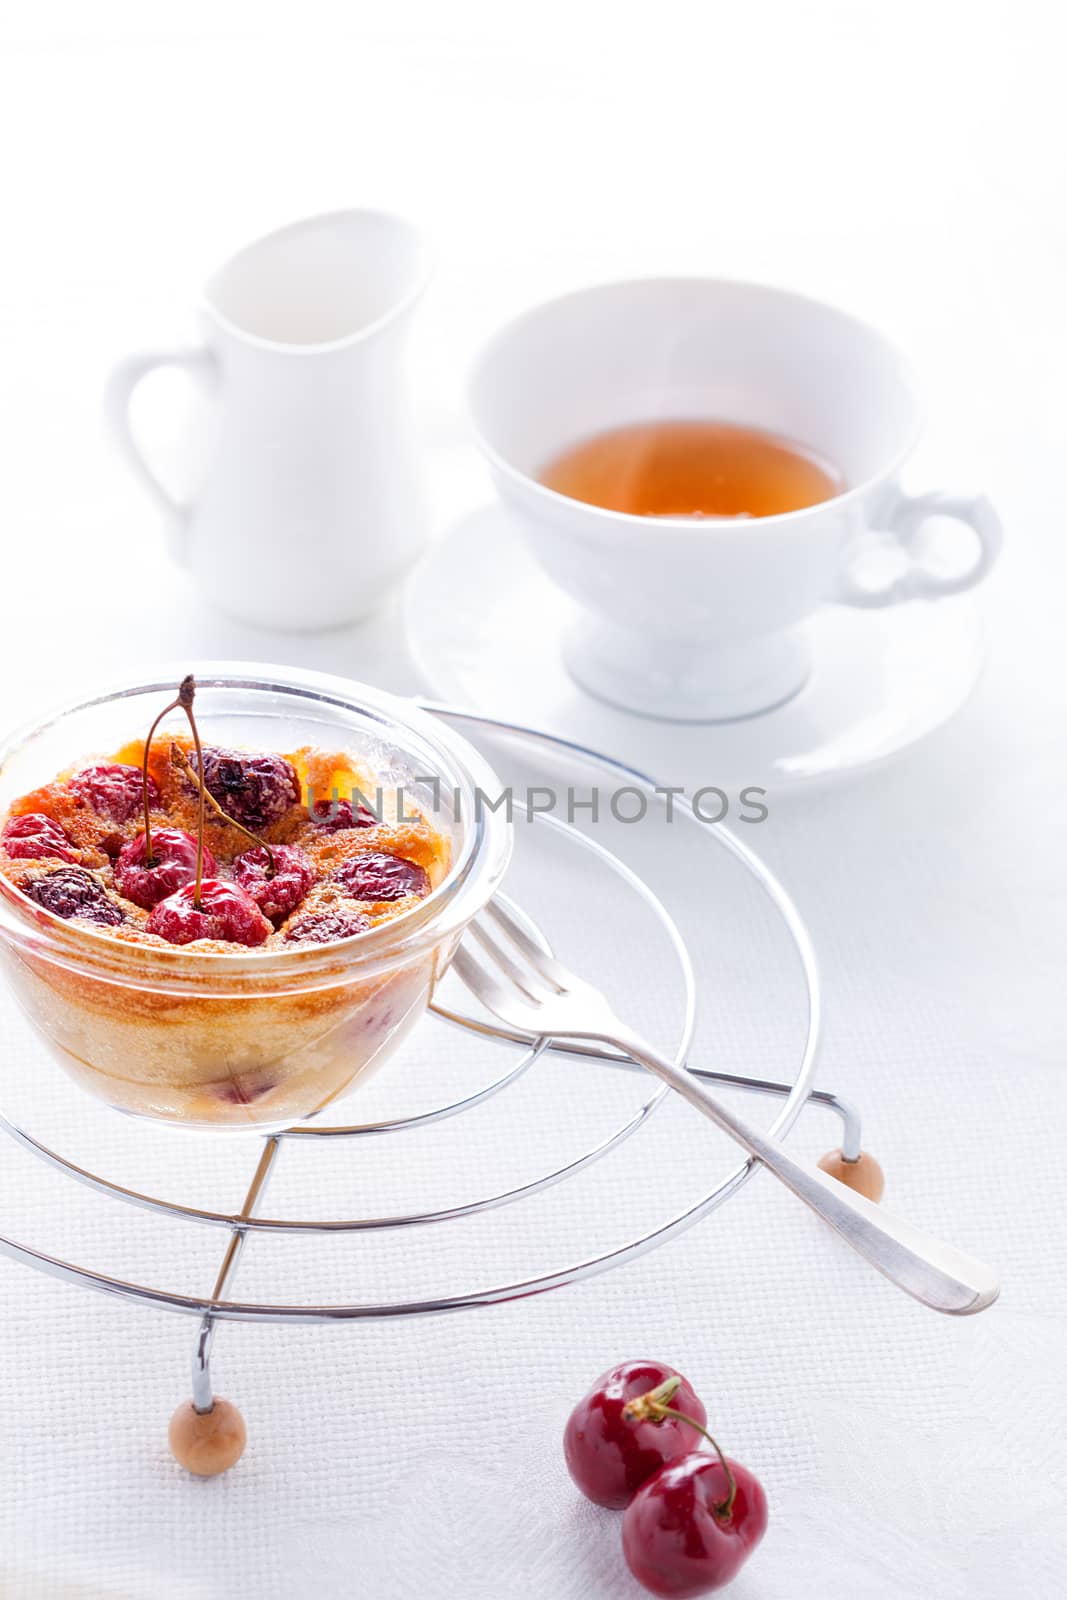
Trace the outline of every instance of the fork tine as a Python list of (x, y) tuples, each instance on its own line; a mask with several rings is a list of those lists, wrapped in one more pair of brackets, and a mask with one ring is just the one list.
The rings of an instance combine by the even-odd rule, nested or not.
[(515, 961), (501, 942), (476, 920), (469, 924), (468, 933), (480, 946), (493, 962), (526, 998), (536, 1004), (555, 995), (556, 989), (541, 978), (531, 965), (521, 966)]
[(505, 932), (542, 978), (553, 986), (558, 993), (567, 993), (569, 986), (569, 975), (564, 967), (542, 948), (532, 937), (499, 897), (487, 903), (482, 915), (496, 922)]
[(467, 950), (461, 947), (452, 958), (451, 967), (475, 997), (493, 1013), (508, 1022), (507, 1010), (514, 1011), (517, 1004), (521, 1004), (514, 992), (489, 973)]

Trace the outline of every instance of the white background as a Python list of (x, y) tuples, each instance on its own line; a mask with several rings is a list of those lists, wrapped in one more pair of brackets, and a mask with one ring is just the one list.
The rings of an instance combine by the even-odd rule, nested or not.
[[(984, 487), (1007, 523), (1007, 552), (986, 596), (994, 657), (978, 694), (954, 726), (880, 775), (782, 807), (759, 840), (809, 916), (832, 996), (824, 1081), (862, 1102), (897, 1203), (1003, 1267), (1003, 1303), (973, 1325), (939, 1322), (841, 1260), (766, 1182), (643, 1269), (484, 1320), (395, 1337), (382, 1399), (366, 1412), (367, 1343), (228, 1332), (234, 1393), (254, 1420), (248, 1457), (225, 1484), (189, 1484), (165, 1458), (161, 1424), (181, 1390), (185, 1330), (2, 1266), (0, 1592), (14, 1596), (348, 1596), (632, 1596), (611, 1520), (576, 1508), (555, 1444), (566, 1407), (602, 1366), (625, 1354), (662, 1353), (715, 1387), (722, 1428), (769, 1485), (772, 1529), (736, 1593), (745, 1600), (1053, 1596), (1064, 1591), (1064, 1127), (1062, 969), (1067, 917), (1063, 641), (1067, 432), (1063, 287), (1067, 274), (1062, 57), (1048, 4), (859, 3), (428, 5), (123, 4), (7, 6), (0, 66), (0, 485), (3, 618), (0, 707), (5, 722), (149, 656), (210, 654), (308, 661), (401, 689), (415, 686), (393, 618), (310, 642), (255, 633), (204, 611), (163, 556), (156, 522), (101, 438), (98, 395), (110, 363), (128, 348), (187, 336), (196, 288), (245, 239), (295, 216), (348, 204), (383, 205), (420, 218), (436, 241), (441, 267), (415, 333), (419, 409), (433, 469), (438, 525), (483, 489), (459, 437), (463, 370), (483, 333), (530, 299), (594, 278), (657, 270), (756, 276), (829, 298), (878, 323), (909, 352), (925, 386), (932, 423), (912, 480)], [(733, 1297), (708, 1286), (709, 1227), (758, 1265)], [(269, 1366), (283, 1346), (293, 1365), (280, 1397)], [(458, 1394), (473, 1413), (458, 1426), (445, 1403)]]

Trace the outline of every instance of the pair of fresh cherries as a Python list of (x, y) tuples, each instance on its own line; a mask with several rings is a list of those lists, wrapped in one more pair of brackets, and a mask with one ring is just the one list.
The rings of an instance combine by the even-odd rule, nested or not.
[[(706, 1408), (685, 1378), (663, 1362), (640, 1360), (622, 1363), (603, 1374), (570, 1414), (563, 1439), (566, 1462), (574, 1482), (589, 1499), (602, 1506), (623, 1510), (622, 1549), (632, 1575), (654, 1595), (683, 1600), (718, 1590), (733, 1579), (761, 1539), (767, 1526), (767, 1501), (761, 1484), (747, 1468), (725, 1456), (706, 1429)], [(713, 1454), (696, 1448), (702, 1438), (712, 1445)]]

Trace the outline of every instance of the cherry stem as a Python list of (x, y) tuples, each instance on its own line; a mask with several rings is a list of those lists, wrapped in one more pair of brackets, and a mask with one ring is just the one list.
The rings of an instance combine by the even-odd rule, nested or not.
[(694, 1418), (670, 1406), (669, 1401), (673, 1399), (682, 1381), (680, 1377), (671, 1377), (653, 1389), (629, 1402), (624, 1409), (623, 1415), (627, 1420), (636, 1422), (647, 1421), (659, 1423), (668, 1418), (681, 1421), (695, 1430), (713, 1447), (727, 1479), (728, 1491), (726, 1498), (713, 1508), (716, 1516), (725, 1521), (730, 1519), (737, 1492), (737, 1484), (734, 1474), (720, 1445), (705, 1427)]
[(196, 875), (193, 902), (194, 908), (199, 910), (201, 906), (201, 890), (206, 816), (205, 805), (206, 788), (202, 780), (204, 767), (200, 737), (192, 708), (195, 695), (195, 677), (188, 673), (179, 686), (178, 703), (185, 714), (189, 724), (197, 754), (197, 768), (200, 778), (197, 786), (199, 797), (197, 840)]
[(179, 696), (171, 702), (157, 715), (150, 728), (145, 743), (142, 761), (142, 799), (146, 848), (146, 862), (148, 867), (152, 867), (155, 862), (151, 833), (149, 791), (149, 759), (153, 737), (162, 720), (172, 711), (181, 707), (180, 690)]
[(195, 785), (206, 802), (220, 819), (234, 828), (266, 852), (268, 859), (267, 879), (274, 878), (276, 871), (276, 860), (270, 845), (263, 839), (231, 816), (219, 803), (206, 787), (179, 746), (172, 743), (170, 752), (172, 761)]

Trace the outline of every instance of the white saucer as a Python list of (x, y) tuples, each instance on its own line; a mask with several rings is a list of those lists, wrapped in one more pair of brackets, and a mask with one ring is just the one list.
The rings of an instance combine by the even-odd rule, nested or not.
[(814, 671), (801, 691), (784, 705), (745, 720), (699, 725), (652, 720), (603, 703), (576, 685), (563, 664), (560, 636), (575, 614), (574, 604), (544, 576), (499, 506), (490, 505), (466, 516), (432, 549), (407, 585), (408, 644), (428, 689), (439, 699), (538, 728), (610, 753), (663, 783), (683, 785), (691, 793), (705, 785), (760, 785), (770, 791), (822, 781), (883, 762), (938, 728), (963, 705), (979, 676), (986, 651), (982, 623), (969, 596), (867, 612), (829, 605), (810, 619)]

